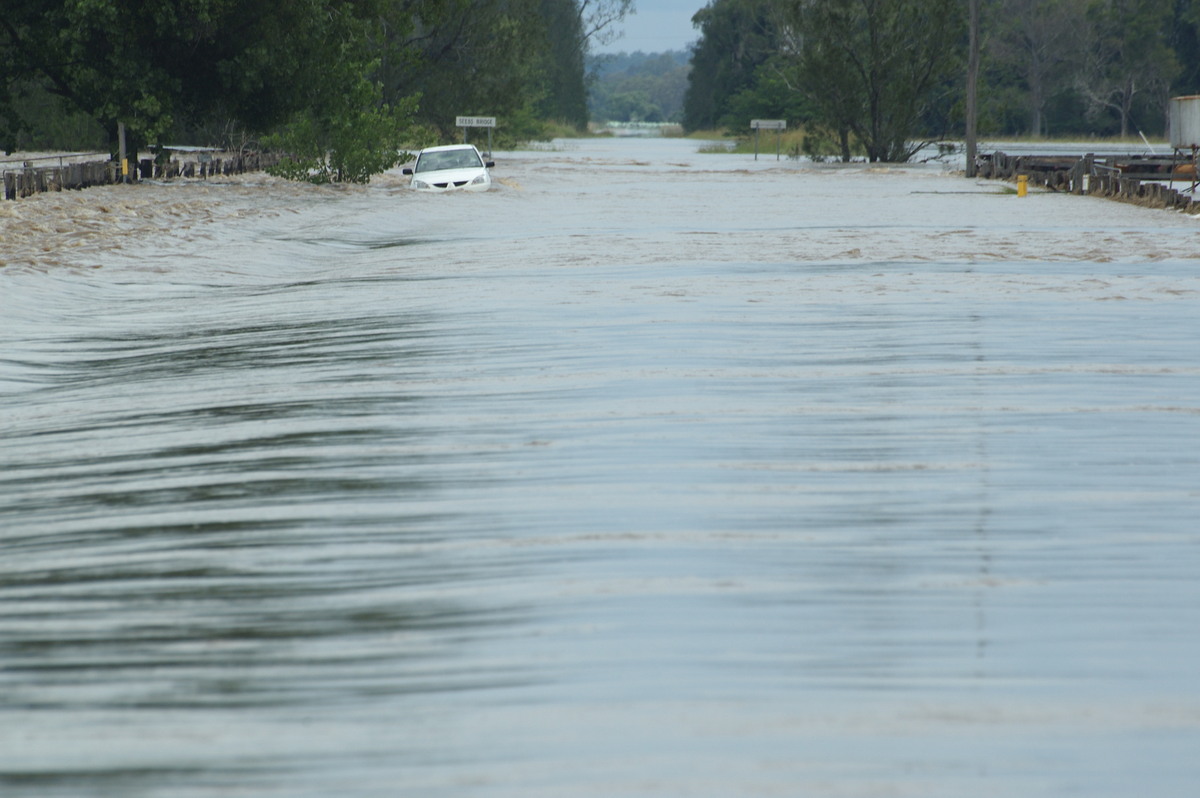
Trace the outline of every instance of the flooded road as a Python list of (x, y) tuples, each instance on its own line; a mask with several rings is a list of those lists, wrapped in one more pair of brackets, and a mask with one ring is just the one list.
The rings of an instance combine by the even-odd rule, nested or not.
[(1190, 795), (1199, 779), (1200, 711), (1200, 219), (1082, 197), (1001, 194), (1001, 186), (947, 176), (940, 167), (819, 166), (705, 154), (681, 140), (596, 140), (543, 152), (497, 153), (496, 190), (480, 195), (416, 196), (394, 176), (361, 190), (232, 185), (141, 186), (93, 194), (131, 221), (121, 242), (99, 232), (73, 248), (24, 255), (0, 271), (0, 795), (10, 796), (447, 796), (712, 796), (1124, 797)]

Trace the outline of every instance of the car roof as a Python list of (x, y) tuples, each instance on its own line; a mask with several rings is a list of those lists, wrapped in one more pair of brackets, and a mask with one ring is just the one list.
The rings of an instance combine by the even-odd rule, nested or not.
[(466, 144), (455, 144), (453, 145), (444, 145), (425, 148), (421, 151), (422, 153), (429, 152), (434, 152), (456, 150), (464, 149), (477, 150), (477, 149), (474, 145)]

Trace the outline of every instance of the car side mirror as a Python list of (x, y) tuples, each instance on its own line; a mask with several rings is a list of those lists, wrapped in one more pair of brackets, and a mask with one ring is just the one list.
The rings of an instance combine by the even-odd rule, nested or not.
[(493, 161), (489, 161), (485, 163), (485, 167), (487, 168), (491, 168), (495, 166), (495, 162)]
[(407, 175), (411, 175), (414, 173), (413, 172), (412, 168), (406, 167), (405, 166), (402, 170), (402, 174)]

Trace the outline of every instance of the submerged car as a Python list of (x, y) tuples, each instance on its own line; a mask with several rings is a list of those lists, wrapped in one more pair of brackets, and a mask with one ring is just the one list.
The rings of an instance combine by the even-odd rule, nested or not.
[(485, 191), (490, 188), (491, 178), (488, 169), (495, 165), (492, 161), (485, 162), (475, 146), (467, 144), (428, 147), (419, 153), (413, 167), (404, 167), (403, 174), (412, 176), (410, 187), (419, 190), (440, 192), (459, 189), (473, 191)]

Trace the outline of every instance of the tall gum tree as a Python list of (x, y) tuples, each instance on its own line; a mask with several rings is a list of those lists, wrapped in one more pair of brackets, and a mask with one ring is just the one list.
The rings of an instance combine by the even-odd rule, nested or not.
[(1148, 96), (1154, 106), (1165, 110), (1170, 86), (1180, 67), (1168, 43), (1167, 31), (1172, 19), (1172, 7), (1162, 0), (1091, 0), (1083, 30), (1084, 42), (1082, 67), (1077, 74), (1077, 88), (1087, 99), (1094, 113), (1107, 111), (1118, 116), (1121, 137), (1130, 135), (1134, 105), (1140, 96)]
[(774, 22), (771, 0), (714, 0), (693, 16), (693, 26), (700, 30), (701, 35), (693, 50), (687, 90), (684, 97), (683, 124), (687, 130), (711, 129), (723, 126), (736, 127), (738, 120), (731, 118), (731, 100), (741, 92), (753, 88), (758, 71), (779, 49), (778, 29)]
[(906, 162), (922, 147), (923, 120), (950, 78), (959, 73), (964, 23), (961, 0), (792, 0), (784, 17), (791, 33), (800, 86), (813, 96), (830, 127), (848, 131), (866, 151), (869, 161)]
[(1027, 105), (1028, 131), (1033, 137), (1046, 134), (1046, 107), (1051, 96), (1071, 84), (1074, 65), (1081, 55), (1080, 42), (1081, 25), (1086, 15), (1088, 0), (1000, 0), (989, 7), (988, 24), (987, 55), (994, 68), (1007, 69), (1019, 76), (1023, 86)]

